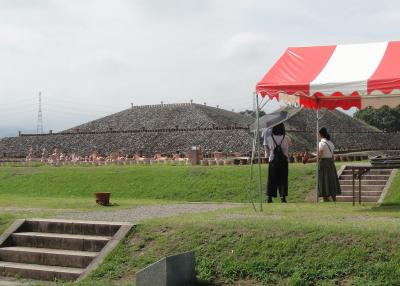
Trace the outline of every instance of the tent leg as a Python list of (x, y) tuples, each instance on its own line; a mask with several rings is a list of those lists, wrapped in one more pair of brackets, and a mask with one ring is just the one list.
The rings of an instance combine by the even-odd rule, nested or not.
[[(253, 208), (256, 213), (257, 211), (257, 209), (254, 202), (253, 184), (254, 172), (254, 160), (257, 150), (257, 141), (258, 133), (259, 132), (255, 131), (253, 136), (252, 149), (251, 156), (251, 160), (250, 164), (251, 164), (250, 170), (250, 174), (248, 190), (247, 190), (250, 203), (251, 203)], [(258, 109), (254, 106), (256, 110)]]
[(254, 211), (257, 211), (256, 207), (254, 203), (253, 196), (253, 175), (254, 163), (253, 165), (256, 149), (256, 133), (254, 133), (253, 140), (251, 158), (250, 177), (249, 181), (248, 192), (249, 201), (250, 201), (253, 207)]
[(318, 139), (319, 127), (319, 109), (317, 108), (316, 112), (317, 116), (316, 127), (316, 144), (317, 150), (316, 148), (317, 153), (316, 166), (316, 203), (318, 203), (318, 199), (319, 199), (318, 195), (319, 177), (319, 143)]
[(259, 94), (255, 93), (256, 99), (256, 120), (257, 124), (256, 129), (256, 140), (257, 152), (258, 174), (258, 187), (260, 203), (260, 211), (263, 211), (263, 201), (262, 186), (262, 182), (261, 175), (262, 177), (261, 166), (261, 157), (260, 146), (259, 121), (259, 107), (260, 107), (258, 99), (258, 95)]

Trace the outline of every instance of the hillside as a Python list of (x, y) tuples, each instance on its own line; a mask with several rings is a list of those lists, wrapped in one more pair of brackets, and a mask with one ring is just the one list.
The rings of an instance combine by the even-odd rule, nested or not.
[(134, 106), (131, 108), (66, 130), (65, 133), (78, 130), (82, 132), (89, 131), (109, 131), (110, 129), (117, 130), (135, 130), (143, 128), (149, 130), (175, 128), (184, 128), (188, 129), (199, 128), (207, 128), (233, 126), (246, 127), (253, 122), (252, 118), (238, 113), (218, 108), (192, 103), (182, 103), (178, 104), (147, 105), (139, 106)]

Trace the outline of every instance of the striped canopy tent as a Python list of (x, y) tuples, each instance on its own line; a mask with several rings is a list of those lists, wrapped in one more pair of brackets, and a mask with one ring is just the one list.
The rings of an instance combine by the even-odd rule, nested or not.
[[(374, 43), (304, 47), (292, 47), (287, 49), (279, 59), (257, 84), (255, 97), (257, 105), (256, 114), (258, 123), (258, 112), (265, 104), (264, 99), (274, 99), (292, 105), (317, 110), (317, 150), (318, 142), (319, 119), (318, 110), (323, 108), (332, 109), (339, 108), (348, 109), (354, 107), (362, 109), (370, 106), (376, 108), (386, 105), (393, 108), (400, 104), (400, 41)], [(256, 152), (260, 156), (260, 148), (257, 144), (259, 134), (254, 135), (252, 161)], [(259, 184), (260, 207), (262, 211), (261, 171), (259, 167)], [(317, 189), (318, 187), (318, 167), (317, 169)], [(252, 182), (252, 172), (249, 180)], [(262, 100), (258, 101), (261, 95)]]
[(338, 107), (345, 109), (353, 107), (361, 109), (369, 106), (378, 108), (384, 105), (394, 107), (400, 104), (400, 41), (388, 42), (330, 46), (298, 47), (288, 48), (280, 58), (256, 86), (256, 92), (263, 97), (267, 96), (271, 99), (275, 99), (307, 108), (317, 109), (322, 108), (334, 109)]

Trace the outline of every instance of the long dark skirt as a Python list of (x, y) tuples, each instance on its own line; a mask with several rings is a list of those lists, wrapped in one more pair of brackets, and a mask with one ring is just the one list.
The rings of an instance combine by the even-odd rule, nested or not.
[(267, 191), (267, 195), (273, 197), (277, 197), (277, 193), (279, 190), (280, 197), (284, 197), (288, 196), (288, 162), (287, 162), (281, 166), (281, 164), (278, 165), (276, 161), (274, 160), (270, 162), (269, 163), (268, 176)]
[(336, 168), (332, 159), (330, 158), (322, 158), (319, 163), (319, 169), (318, 192), (319, 197), (328, 197), (330, 196), (335, 197), (341, 193), (341, 189), (337, 174)]

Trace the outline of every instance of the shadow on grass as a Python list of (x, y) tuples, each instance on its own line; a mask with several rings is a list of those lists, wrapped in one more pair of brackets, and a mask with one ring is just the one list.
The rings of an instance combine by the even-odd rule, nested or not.
[(121, 206), (117, 203), (109, 203), (108, 205), (104, 205), (100, 203), (95, 203), (100, 207), (106, 207), (104, 208), (112, 207), (116, 207)]

